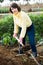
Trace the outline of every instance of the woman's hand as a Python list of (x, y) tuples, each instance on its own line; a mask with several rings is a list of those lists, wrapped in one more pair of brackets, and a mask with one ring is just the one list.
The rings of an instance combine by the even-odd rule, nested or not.
[(17, 37), (17, 33), (14, 33), (13, 36), (15, 39)]
[(23, 42), (23, 38), (20, 37), (19, 40), (20, 44), (21, 43)]

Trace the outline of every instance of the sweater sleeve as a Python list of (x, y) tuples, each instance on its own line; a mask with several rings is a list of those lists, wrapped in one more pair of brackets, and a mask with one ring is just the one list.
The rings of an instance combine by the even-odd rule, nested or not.
[(18, 33), (18, 29), (19, 27), (18, 26), (15, 22), (15, 18), (14, 14), (13, 14), (14, 26), (14, 33)]
[(27, 29), (25, 25), (23, 25), (21, 30), (20, 37), (24, 38), (26, 33), (26, 29)]
[(14, 33), (18, 33), (18, 25), (16, 24), (14, 24)]
[[(22, 27), (20, 35), (20, 37), (24, 38), (25, 36), (27, 27), (26, 26), (26, 16), (22, 17)], [(24, 14), (23, 13), (23, 15), (24, 15)]]

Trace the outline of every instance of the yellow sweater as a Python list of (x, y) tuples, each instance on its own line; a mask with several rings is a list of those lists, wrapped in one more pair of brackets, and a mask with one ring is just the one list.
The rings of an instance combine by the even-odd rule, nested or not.
[(14, 33), (18, 33), (18, 31), (19, 29), (17, 28), (21, 27), (22, 29), (21, 30), (20, 37), (24, 38), (24, 35), (25, 37), (27, 27), (30, 27), (32, 24), (32, 22), (30, 18), (27, 14), (28, 13), (26, 13), (22, 11), (17, 14), (13, 14), (14, 24)]

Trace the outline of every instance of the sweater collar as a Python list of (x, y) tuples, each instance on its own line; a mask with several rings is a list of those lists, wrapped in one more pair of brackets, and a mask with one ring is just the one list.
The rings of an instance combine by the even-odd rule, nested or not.
[(21, 11), (16, 14), (13, 14), (14, 16), (19, 18), (20, 16)]

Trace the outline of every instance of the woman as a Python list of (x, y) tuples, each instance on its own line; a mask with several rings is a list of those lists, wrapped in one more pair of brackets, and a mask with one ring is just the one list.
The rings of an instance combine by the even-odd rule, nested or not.
[[(34, 26), (30, 18), (27, 14), (26, 12), (25, 14), (25, 12), (21, 10), (20, 6), (15, 3), (12, 3), (10, 8), (10, 12), (13, 14), (14, 24), (14, 32), (13, 37), (16, 37), (18, 33), (19, 27), (21, 28), (20, 36), (19, 37), (20, 42), (22, 42), (25, 46), (25, 37), (27, 33), (30, 43), (30, 47), (31, 45), (32, 52), (35, 57), (37, 57), (37, 52), (35, 44), (35, 35)], [(20, 51), (20, 54), (24, 53), (23, 52), (22, 48)]]

